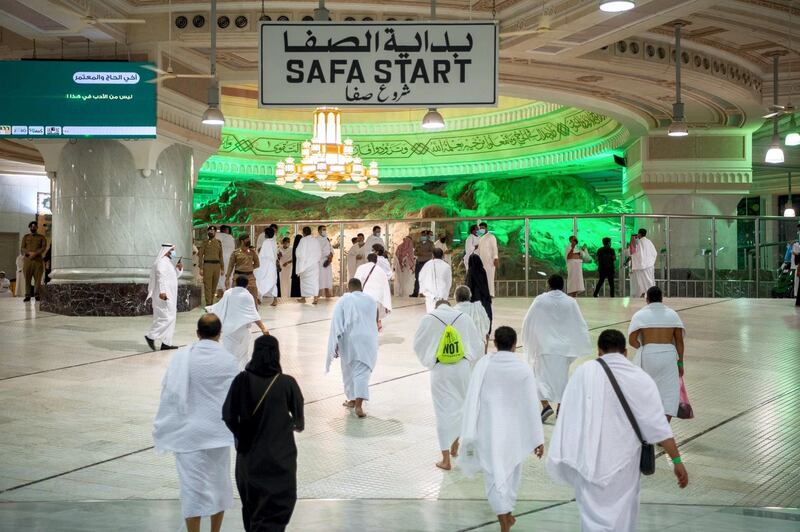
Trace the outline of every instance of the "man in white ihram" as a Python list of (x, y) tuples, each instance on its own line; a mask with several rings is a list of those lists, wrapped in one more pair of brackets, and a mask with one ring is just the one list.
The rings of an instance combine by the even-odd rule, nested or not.
[(383, 247), (385, 246), (385, 242), (381, 235), (381, 230), (380, 226), (375, 225), (372, 229), (372, 234), (365, 240), (366, 254), (373, 253), (376, 245)]
[(247, 288), (249, 280), (246, 276), (238, 276), (235, 280), (235, 286), (224, 293), (222, 299), (214, 305), (206, 307), (206, 312), (212, 313), (220, 318), (222, 325), (222, 345), (237, 359), (240, 371), (244, 370), (250, 359), (251, 345), (250, 325), (255, 323), (265, 336), (269, 333), (258, 312), (251, 294)]
[(452, 282), (452, 270), (450, 265), (443, 260), (443, 253), (441, 249), (433, 249), (433, 259), (427, 261), (420, 271), (419, 276), (419, 292), (425, 296), (426, 310), (429, 313), (434, 310), (437, 301), (448, 299)]
[(378, 347), (378, 310), (376, 301), (362, 292), (361, 282), (353, 277), (348, 283), (349, 292), (340, 298), (334, 308), (330, 331), (326, 362), (326, 372), (328, 374), (333, 358), (341, 358), (342, 375), (346, 400), (342, 406), (355, 409), (356, 415), (360, 418), (366, 417), (363, 407), (363, 401), (369, 400), (369, 379), (377, 361)]
[(363, 240), (363, 235), (359, 234), (359, 236), (353, 238), (352, 245), (347, 253), (348, 276), (351, 278), (355, 276), (355, 272), (357, 268), (366, 262), (368, 253)]
[(227, 272), (228, 262), (236, 247), (236, 243), (234, 237), (232, 236), (230, 226), (224, 225), (220, 225), (219, 230), (214, 237), (222, 243), (222, 265), (221, 270), (222, 274), (219, 279), (217, 289), (217, 297), (220, 297), (226, 288), (226, 279), (225, 272)]
[(486, 494), (493, 512), (498, 516), (501, 532), (508, 532), (516, 521), (512, 514), (521, 480), (523, 461), (532, 453), (541, 458), (544, 452), (544, 436), (541, 420), (532, 406), (537, 402), (536, 380), (531, 368), (513, 353), (518, 339), (516, 333), (511, 327), (503, 326), (496, 329), (494, 339), (497, 352), (486, 355), (476, 363), (471, 376), (463, 411), (463, 421), (460, 440), (460, 457), (455, 464), (471, 477), (479, 471), (483, 471)]
[(574, 486), (583, 532), (632, 532), (636, 530), (639, 506), (641, 444), (600, 360), (604, 362), (616, 381), (645, 442), (659, 444), (672, 459), (674, 472), (681, 489), (688, 485), (688, 475), (665, 417), (655, 383), (645, 372), (627, 360), (625, 338), (620, 331), (604, 330), (598, 340), (598, 359), (580, 365), (569, 381), (563, 397), (562, 412), (555, 425), (546, 462), (547, 471), (554, 481)]
[(151, 268), (148, 290), (147, 300), (152, 300), (153, 320), (150, 331), (145, 335), (145, 339), (151, 350), (156, 350), (155, 342), (161, 340), (161, 350), (178, 349), (172, 345), (177, 316), (178, 280), (178, 272), (182, 271), (183, 267), (180, 261), (174, 266), (171, 260), (176, 247), (172, 244), (162, 244), (158, 254)]
[(327, 236), (326, 226), (322, 225), (318, 227), (318, 235), (317, 240), (320, 247), (320, 271), (319, 290), (324, 292), (326, 298), (330, 298), (332, 294), (333, 282), (333, 273), (332, 268), (333, 250), (329, 239)]
[(381, 320), (392, 311), (392, 302), (389, 282), (384, 272), (377, 263), (378, 258), (376, 254), (370, 253), (367, 257), (368, 262), (362, 265), (357, 268), (354, 277), (361, 282), (363, 292), (374, 299), (378, 305), (379, 317), (379, 331), (381, 328)]
[(523, 322), (522, 337), (528, 360), (534, 369), (537, 380), (542, 408), (541, 417), (543, 423), (553, 414), (553, 403), (561, 404), (562, 396), (568, 380), (570, 364), (579, 357), (589, 354), (592, 350), (588, 327), (582, 315), (576, 299), (564, 293), (564, 279), (559, 275), (552, 275), (548, 280), (549, 291), (536, 297), (530, 307)]
[(436, 308), (422, 318), (414, 339), (414, 350), (422, 365), (430, 370), (431, 395), (433, 400), (439, 446), (443, 459), (435, 465), (444, 470), (451, 470), (451, 456), (458, 456), (458, 439), (461, 431), (463, 405), (469, 383), (471, 368), (484, 353), (484, 340), (473, 324), (469, 316), (451, 307), (447, 301), (439, 301)]
[(153, 436), (156, 454), (174, 453), (179, 480), (182, 511), (188, 532), (200, 532), (201, 518), (210, 515), (212, 532), (220, 532), (225, 510), (234, 506), (230, 470), (230, 446), (234, 443), (232, 435), (222, 420), (221, 411), (231, 382), (238, 372), (236, 361), (218, 342), (221, 329), (221, 321), (214, 314), (205, 314), (199, 319), (197, 327), (198, 342), (177, 351), (172, 358), (163, 380), (159, 407), (154, 421)]
[(655, 279), (654, 268), (657, 258), (658, 253), (653, 243), (646, 237), (647, 231), (643, 228), (639, 230), (630, 247), (631, 268), (630, 277), (630, 293), (631, 297), (644, 297), (648, 288), (655, 285)]
[(468, 315), (472, 321), (485, 343), (488, 339), (491, 326), (491, 322), (481, 302), (470, 302), (471, 294), (470, 288), (464, 285), (460, 285), (455, 289), (454, 296), (456, 302), (455, 309)]
[(317, 239), (311, 237), (311, 228), (307, 226), (302, 229), (303, 235), (295, 252), (296, 260), (295, 271), (300, 279), (300, 289), (301, 295), (300, 302), (305, 303), (307, 297), (313, 297), (313, 304), (317, 304), (319, 297), (319, 289), (321, 258), (321, 248)]
[(478, 236), (478, 246), (476, 252), (480, 257), (486, 271), (487, 280), (491, 297), (495, 297), (495, 273), (499, 263), (499, 257), (497, 241), (495, 235), (488, 232), (488, 226), (486, 222), (479, 223)]
[(272, 298), (271, 306), (277, 306), (278, 282), (277, 259), (278, 252), (275, 237), (275, 230), (271, 227), (266, 227), (264, 234), (264, 238), (259, 249), (259, 265), (253, 272), (255, 277), (259, 298), (267, 296)]

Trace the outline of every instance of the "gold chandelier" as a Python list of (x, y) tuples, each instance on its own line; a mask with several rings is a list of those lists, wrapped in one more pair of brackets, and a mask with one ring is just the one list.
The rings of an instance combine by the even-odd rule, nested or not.
[(277, 163), (275, 173), (277, 186), (292, 183), (295, 189), (301, 190), (306, 182), (315, 182), (323, 191), (334, 191), (340, 182), (354, 182), (360, 190), (379, 184), (379, 174), (378, 163), (373, 161), (365, 168), (360, 158), (353, 157), (353, 142), (349, 139), (341, 140), (341, 114), (338, 108), (321, 107), (314, 110), (313, 133), (312, 140), (303, 142), (300, 163), (291, 157)]

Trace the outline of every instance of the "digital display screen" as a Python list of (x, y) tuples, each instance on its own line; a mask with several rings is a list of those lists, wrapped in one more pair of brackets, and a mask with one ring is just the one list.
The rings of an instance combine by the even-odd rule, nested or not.
[(156, 84), (146, 82), (155, 77), (155, 73), (143, 67), (149, 63), (137, 62), (88, 61), (0, 61), (0, 138), (156, 138)]

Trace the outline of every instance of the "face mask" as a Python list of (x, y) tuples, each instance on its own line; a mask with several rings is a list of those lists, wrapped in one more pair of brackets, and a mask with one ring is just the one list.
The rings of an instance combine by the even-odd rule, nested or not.
[(377, 237), (380, 237), (381, 235), (382, 234), (378, 231), (379, 232), (374, 232), (373, 235)]
[(327, 232), (325, 231), (321, 231), (320, 234), (320, 236), (325, 237), (327, 236)]
[(421, 236), (420, 239), (421, 242), (426, 242), (427, 240), (427, 236)]
[(481, 228), (481, 229), (478, 230), (477, 234), (480, 236), (484, 235), (486, 232), (486, 230)]

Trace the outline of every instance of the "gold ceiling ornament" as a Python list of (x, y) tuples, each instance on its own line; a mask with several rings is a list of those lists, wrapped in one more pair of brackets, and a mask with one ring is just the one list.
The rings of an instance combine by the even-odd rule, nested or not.
[(354, 182), (360, 190), (379, 184), (379, 174), (378, 163), (372, 160), (366, 168), (359, 157), (353, 157), (354, 149), (352, 139), (341, 139), (341, 113), (338, 108), (322, 107), (314, 111), (312, 140), (303, 142), (301, 150), (301, 159), (298, 163), (291, 157), (277, 163), (275, 171), (275, 184), (280, 185), (292, 184), (296, 190), (301, 190), (307, 182), (315, 182), (318, 187), (325, 191), (335, 191), (339, 182)]

